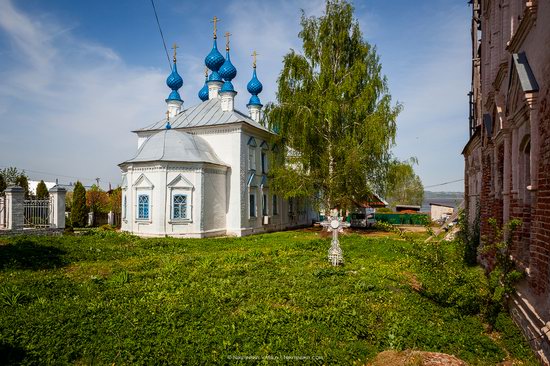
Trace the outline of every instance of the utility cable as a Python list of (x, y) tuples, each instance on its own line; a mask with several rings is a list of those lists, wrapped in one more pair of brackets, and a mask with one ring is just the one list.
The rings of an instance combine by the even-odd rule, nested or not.
[(453, 183), (458, 183), (456, 182), (464, 181), (463, 177), (462, 179), (459, 179), (451, 181), (438, 184), (426, 186), (423, 187), (425, 188), (431, 188), (436, 187)]
[[(50, 173), (41, 171), (32, 170), (23, 168), (19, 168), (24, 172), (29, 172), (47, 175), (51, 176), (76, 179), (84, 181), (93, 181), (97, 179), (95, 178), (90, 178), (71, 176), (54, 173)], [(0, 168), (11, 168), (9, 167), (0, 165)]]
[(169, 67), (170, 71), (171, 70), (171, 66), (170, 57), (168, 53), (166, 44), (161, 27), (159, 20), (154, 2), (154, 0), (151, 0), (151, 2), (154, 12), (156, 20), (158, 27), (162, 40), (165, 51), (166, 54)]

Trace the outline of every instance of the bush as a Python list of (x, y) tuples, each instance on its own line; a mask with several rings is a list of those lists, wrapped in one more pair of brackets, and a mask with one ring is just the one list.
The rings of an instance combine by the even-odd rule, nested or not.
[(73, 227), (85, 227), (87, 222), (87, 216), (88, 212), (86, 204), (86, 191), (84, 187), (81, 182), (76, 182), (73, 194), (73, 199), (71, 211), (71, 220)]
[(45, 199), (49, 197), (49, 193), (46, 185), (42, 179), (38, 184), (36, 188), (36, 195), (37, 199)]

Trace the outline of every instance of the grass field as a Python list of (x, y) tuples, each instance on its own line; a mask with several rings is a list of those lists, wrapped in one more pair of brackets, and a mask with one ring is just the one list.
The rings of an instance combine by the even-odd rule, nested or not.
[(257, 363), (365, 364), (379, 352), (387, 349), (437, 351), (453, 354), (472, 364), (494, 365), (506, 359), (519, 364), (535, 364), (528, 347), (507, 315), (500, 315), (496, 327), (489, 333), (479, 314), (487, 291), (485, 278), (480, 268), (463, 266), (457, 244), (431, 245), (414, 244), (392, 236), (345, 235), (341, 240), (347, 264), (340, 268), (331, 268), (325, 260), (330, 241), (315, 231), (294, 231), (246, 237), (193, 240), (161, 239), (143, 239), (106, 231), (84, 236), (1, 238), (0, 244), (0, 353), (8, 363), (45, 364), (249, 364)]

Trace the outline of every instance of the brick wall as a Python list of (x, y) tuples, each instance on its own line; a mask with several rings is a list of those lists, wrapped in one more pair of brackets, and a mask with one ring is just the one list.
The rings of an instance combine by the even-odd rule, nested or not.
[(540, 153), (538, 175), (538, 189), (532, 203), (533, 207), (531, 227), (532, 231), (532, 240), (530, 253), (531, 261), (531, 277), (530, 284), (536, 294), (541, 295), (547, 293), (550, 289), (549, 287), (550, 275), (549, 267), (550, 263), (550, 145), (548, 142), (550, 138), (550, 87), (540, 91), (539, 98), (539, 131), (542, 143), (540, 149)]
[[(480, 231), (482, 244), (485, 242), (492, 240), (494, 232), (491, 226), (489, 225), (488, 220), (493, 217), (494, 195), (492, 188), (493, 183), (492, 180), (492, 154), (493, 148), (492, 144), (490, 144), (482, 149), (482, 164), (481, 168), (482, 174), (481, 190), (480, 195)], [(494, 253), (488, 253), (486, 252), (480, 255), (481, 261), (488, 270), (492, 269), (494, 265)]]

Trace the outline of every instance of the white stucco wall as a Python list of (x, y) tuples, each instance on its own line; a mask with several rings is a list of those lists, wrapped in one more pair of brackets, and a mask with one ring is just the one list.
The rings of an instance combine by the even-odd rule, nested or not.
[(241, 205), (240, 185), (241, 147), (241, 131), (239, 127), (234, 126), (232, 127), (221, 127), (206, 129), (196, 129), (191, 132), (200, 136), (207, 141), (220, 159), (230, 167), (226, 176), (226, 197), (227, 201), (226, 208), (226, 228), (229, 235), (238, 235), (241, 227), (241, 217), (239, 208)]
[[(126, 173), (125, 184), (123, 188), (123, 204), (126, 196), (126, 213), (123, 212), (122, 230), (142, 236), (174, 236), (201, 237), (211, 235), (225, 235), (226, 196), (225, 191), (225, 180), (226, 168), (206, 166), (199, 164), (169, 164), (139, 163), (126, 167)], [(187, 207), (188, 213), (186, 219), (173, 219), (173, 194), (182, 194), (187, 196)], [(138, 219), (138, 194), (148, 194), (150, 198), (149, 205), (149, 219)], [(210, 201), (206, 206), (203, 197), (209, 197)], [(217, 173), (207, 173), (214, 170)], [(207, 189), (209, 194), (204, 194)]]
[[(198, 135), (208, 142), (216, 154), (228, 167), (183, 163), (135, 163), (123, 168), (124, 179), (123, 191), (127, 204), (126, 218), (122, 222), (122, 230), (143, 236), (164, 236), (201, 237), (215, 235), (232, 235), (239, 236), (309, 225), (315, 214), (306, 202), (294, 203), (294, 216), (289, 218), (289, 203), (278, 196), (278, 214), (274, 216), (273, 205), (273, 196), (268, 183), (266, 187), (260, 187), (262, 174), (261, 163), (262, 142), (269, 142), (269, 133), (256, 129), (244, 124), (189, 128), (184, 131)], [(171, 220), (173, 193), (189, 195), (191, 215), (188, 220)], [(150, 192), (150, 220), (137, 220), (137, 192)], [(255, 187), (249, 188), (247, 183), (250, 172), (249, 159), (249, 141), (252, 136), (256, 141), (256, 170)], [(256, 218), (249, 217), (249, 189), (256, 193)], [(267, 207), (269, 222), (265, 224), (262, 212), (262, 195), (267, 194)], [(138, 146), (149, 136), (150, 132), (138, 132)], [(267, 153), (270, 161), (272, 146), (268, 146)], [(138, 182), (142, 174), (145, 178)]]
[(220, 169), (206, 168), (204, 176), (204, 200), (203, 231), (211, 235), (226, 235), (227, 200), (226, 183), (226, 172)]

